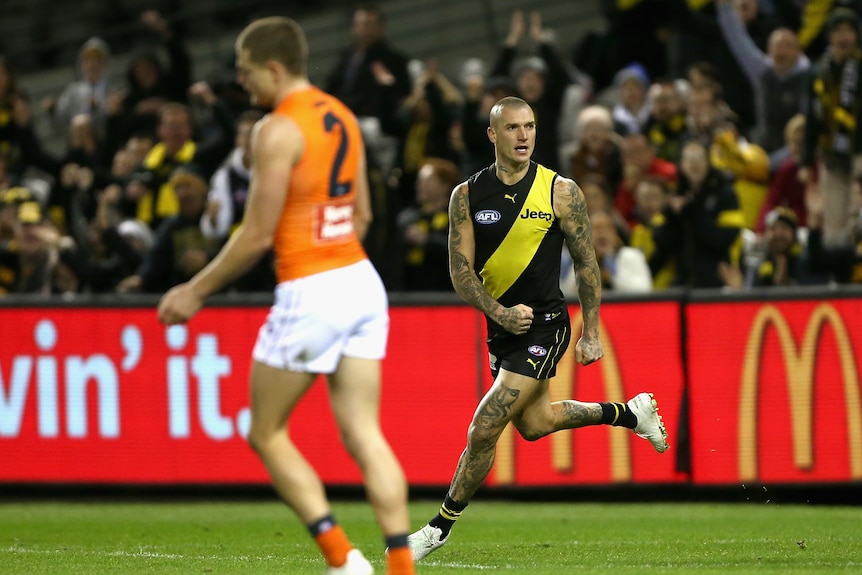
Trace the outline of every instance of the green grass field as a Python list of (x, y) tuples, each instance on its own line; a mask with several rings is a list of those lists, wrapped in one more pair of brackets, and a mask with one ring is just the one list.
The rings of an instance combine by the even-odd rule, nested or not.
[[(526, 503), (477, 500), (465, 513), (448, 544), (417, 566), (420, 574), (479, 574), (487, 571), (528, 575), (603, 574), (762, 574), (862, 573), (862, 508), (767, 503), (729, 504), (655, 503), (644, 504), (566, 503)], [(4, 574), (262, 574), (321, 575), (324, 565), (303, 526), (278, 502), (151, 502), (131, 503), (9, 502), (0, 504), (0, 572)], [(371, 559), (380, 575), (384, 573), (382, 541), (368, 507), (361, 502), (334, 503), (336, 515), (358, 547)], [(411, 510), (414, 527), (436, 512), (437, 502), (412, 503)]]

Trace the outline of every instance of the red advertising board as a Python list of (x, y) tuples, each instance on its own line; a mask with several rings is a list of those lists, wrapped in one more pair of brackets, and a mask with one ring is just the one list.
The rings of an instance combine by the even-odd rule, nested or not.
[[(251, 348), (267, 310), (263, 308), (211, 307), (202, 311), (189, 325), (166, 328), (157, 322), (152, 308), (3, 308), (0, 316), (0, 482), (127, 483), (168, 484), (176, 483), (256, 484), (269, 482), (266, 473), (243, 439), (248, 422), (247, 378)], [(467, 427), (479, 397), (490, 381), (482, 315), (465, 306), (392, 307), (390, 341), (383, 371), (382, 424), (413, 485), (447, 485), (466, 440)], [(585, 368), (573, 364), (574, 340), (552, 383), (552, 397), (590, 401), (623, 400), (642, 390), (655, 391), (672, 438), (676, 436), (683, 380), (679, 354), (679, 306), (677, 302), (609, 303), (602, 307), (602, 335), (607, 356), (600, 362)], [(599, 427), (563, 432), (530, 444), (508, 432), (501, 441), (497, 463), (487, 485), (545, 485), (666, 482), (686, 479), (674, 473), (675, 447), (659, 457), (646, 443), (624, 429)], [(301, 403), (291, 421), (290, 434), (328, 484), (359, 484), (360, 474), (341, 446), (326, 403), (326, 388), (321, 380)]]
[[(207, 483), (267, 483), (266, 472), (243, 439), (249, 423), (247, 387), (251, 348), (267, 310), (252, 308), (207, 308), (187, 326), (164, 327), (157, 322), (152, 309), (8, 309), (2, 310), (3, 330), (0, 362), (0, 481), (33, 482)], [(460, 308), (393, 309), (388, 360), (384, 364), (384, 396), (381, 408), (384, 429), (401, 459), (409, 461), (409, 480), (447, 484), (464, 436), (465, 425), (444, 427), (431, 434), (428, 426), (442, 403), (450, 416), (466, 423), (476, 403), (476, 353), (481, 325), (472, 309)], [(328, 483), (360, 484), (360, 473), (341, 446), (329, 411), (325, 385), (319, 380), (292, 417), (290, 434)]]
[(862, 477), (862, 411), (858, 359), (862, 344), (862, 301), (853, 299), (730, 303), (694, 303), (687, 306), (692, 476), (694, 484), (721, 484), (859, 481)]

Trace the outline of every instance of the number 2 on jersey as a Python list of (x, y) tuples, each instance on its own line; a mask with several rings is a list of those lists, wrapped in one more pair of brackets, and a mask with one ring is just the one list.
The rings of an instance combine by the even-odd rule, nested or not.
[(351, 189), (353, 184), (352, 180), (343, 181), (339, 181), (339, 174), (346, 155), (348, 144), (348, 136), (344, 125), (340, 118), (329, 110), (323, 117), (324, 127), (327, 132), (332, 132), (337, 126), (340, 137), (339, 146), (334, 159), (330, 176), (330, 197), (338, 197), (347, 194)]

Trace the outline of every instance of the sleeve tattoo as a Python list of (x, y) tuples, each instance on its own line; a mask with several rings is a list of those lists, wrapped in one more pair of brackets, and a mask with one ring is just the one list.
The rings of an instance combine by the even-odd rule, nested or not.
[[(490, 295), (474, 271), (471, 259), (474, 247), (465, 245), (462, 231), (465, 226), (471, 226), (467, 193), (459, 188), (452, 194), (449, 210), (450, 225), (449, 238), (449, 252), (450, 276), (456, 292), (468, 303), (479, 310), (504, 327), (518, 319), (516, 311), (502, 306), (494, 299)], [(469, 259), (465, 252), (472, 254)]]
[(565, 237), (567, 247), (572, 258), (575, 272), (578, 282), (578, 292), (585, 332), (594, 329), (598, 332), (598, 324), (601, 295), (601, 279), (600, 272), (596, 258), (591, 235), (591, 226), (583, 195), (578, 185), (570, 180), (568, 188), (569, 193), (564, 195), (562, 199), (568, 196), (568, 203), (565, 207), (565, 217), (561, 219), (561, 228)]

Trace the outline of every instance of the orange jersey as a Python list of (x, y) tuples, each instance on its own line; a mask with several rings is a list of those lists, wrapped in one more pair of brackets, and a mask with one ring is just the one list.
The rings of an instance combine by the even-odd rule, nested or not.
[(304, 150), (300, 159), (293, 167), (290, 177), (285, 204), (274, 237), (277, 279), (282, 282), (350, 265), (367, 257), (354, 229), (353, 220), (360, 160), (364, 144), (358, 124), (352, 112), (340, 101), (314, 86), (288, 95), (272, 113), (288, 117), (296, 123), (303, 135)]

